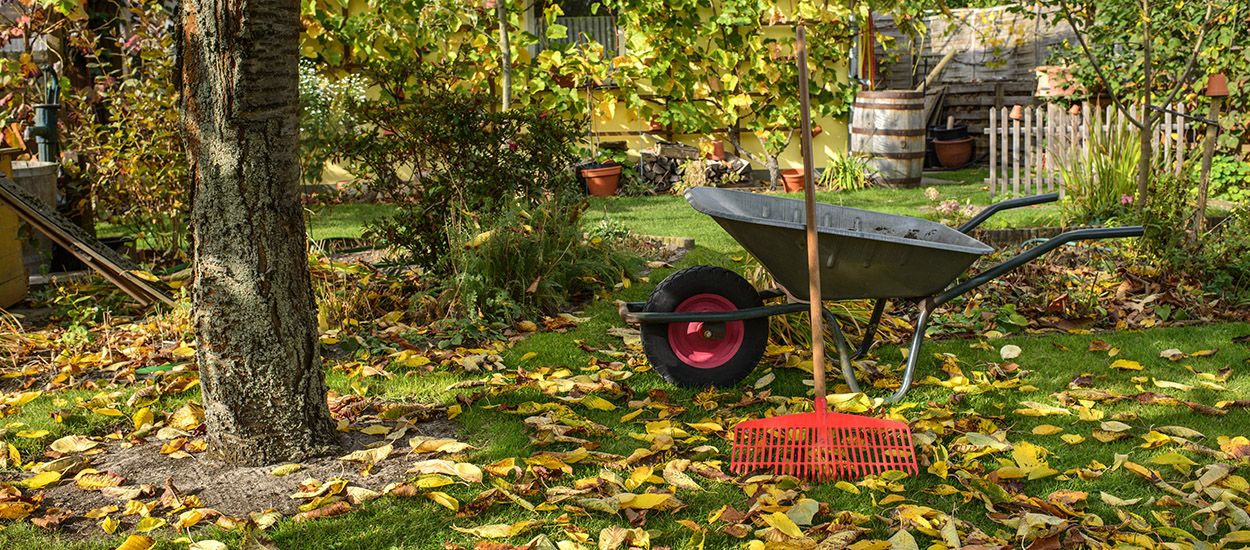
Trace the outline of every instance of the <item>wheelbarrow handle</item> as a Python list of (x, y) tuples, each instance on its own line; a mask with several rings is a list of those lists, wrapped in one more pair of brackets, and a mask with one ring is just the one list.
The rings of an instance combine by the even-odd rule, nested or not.
[(1047, 240), (1037, 246), (1007, 260), (934, 297), (934, 305), (941, 305), (1018, 267), (1069, 242), (1113, 238), (1141, 237), (1144, 233), (1143, 226), (1127, 226), (1116, 228), (1097, 228), (1073, 230)]
[(980, 211), (977, 215), (957, 228), (957, 230), (965, 234), (978, 226), (991, 216), (999, 212), (1004, 210), (1040, 204), (1057, 201), (1060, 196), (1056, 193), (1048, 193), (1007, 200), (993, 204)]

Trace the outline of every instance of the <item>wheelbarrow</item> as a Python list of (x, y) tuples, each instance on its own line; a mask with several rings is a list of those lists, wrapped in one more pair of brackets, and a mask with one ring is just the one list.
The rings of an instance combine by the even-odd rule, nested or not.
[[(686, 387), (732, 387), (751, 373), (764, 353), (769, 335), (768, 317), (808, 310), (809, 286), (805, 252), (805, 202), (771, 195), (697, 186), (684, 194), (691, 207), (710, 216), (762, 264), (779, 286), (759, 291), (738, 274), (722, 267), (703, 265), (682, 269), (666, 277), (653, 291), (647, 301), (622, 304), (619, 314), (628, 323), (640, 323), (643, 349), (654, 369), (671, 383)], [(976, 260), (995, 250), (967, 234), (995, 213), (1005, 210), (1056, 201), (1059, 195), (1051, 193), (1003, 201), (990, 206), (957, 228), (917, 218), (824, 204), (816, 204), (820, 292), (823, 300), (875, 299), (862, 344), (852, 353), (834, 315), (822, 307), (822, 317), (830, 328), (845, 381), (853, 392), (861, 392), (851, 362), (872, 348), (883, 312), (889, 300), (914, 301), (919, 310), (900, 387), (885, 402), (900, 400), (911, 386), (928, 322), (937, 307), (1067, 243), (1086, 240), (1142, 236), (1141, 226), (1073, 230), (1063, 233), (959, 283), (954, 284)], [(787, 296), (787, 304), (764, 305), (766, 301)]]

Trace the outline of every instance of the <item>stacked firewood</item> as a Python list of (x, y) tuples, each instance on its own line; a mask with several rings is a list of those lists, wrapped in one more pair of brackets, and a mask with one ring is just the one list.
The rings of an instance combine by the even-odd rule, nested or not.
[(640, 172), (643, 180), (661, 192), (667, 191), (684, 178), (688, 169), (696, 167), (704, 172), (698, 176), (692, 175), (692, 179), (706, 185), (720, 185), (732, 183), (744, 185), (752, 184), (749, 162), (726, 153), (723, 161), (699, 160), (699, 152), (697, 148), (683, 146), (663, 145), (641, 151)]

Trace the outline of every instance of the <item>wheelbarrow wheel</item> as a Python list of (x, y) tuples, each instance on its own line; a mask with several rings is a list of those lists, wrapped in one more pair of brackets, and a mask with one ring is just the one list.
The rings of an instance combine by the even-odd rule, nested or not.
[[(667, 380), (676, 385), (691, 387), (731, 387), (753, 371), (766, 348), (769, 328), (767, 318), (720, 323), (644, 323), (640, 329), (644, 351), (654, 369)], [(682, 269), (670, 275), (653, 290), (644, 308), (645, 312), (722, 312), (763, 306), (757, 290), (738, 274), (722, 267), (702, 265)]]

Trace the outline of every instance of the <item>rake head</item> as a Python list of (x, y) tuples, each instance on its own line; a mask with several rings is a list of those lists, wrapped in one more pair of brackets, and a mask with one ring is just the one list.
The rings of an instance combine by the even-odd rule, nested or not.
[(888, 470), (902, 470), (915, 475), (918, 471), (909, 426), (901, 422), (848, 414), (826, 412), (823, 399), (818, 399), (816, 412), (745, 421), (737, 425), (730, 469), (740, 474), (759, 469), (767, 469), (776, 474), (826, 481), (878, 474)]

